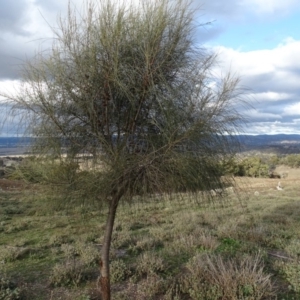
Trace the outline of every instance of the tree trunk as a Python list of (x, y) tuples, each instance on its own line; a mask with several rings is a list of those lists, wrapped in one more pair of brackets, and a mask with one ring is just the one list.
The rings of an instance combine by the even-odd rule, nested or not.
[(106, 226), (105, 229), (105, 233), (103, 245), (101, 250), (100, 273), (100, 277), (99, 281), (101, 294), (103, 300), (111, 300), (110, 282), (109, 261), (109, 254), (112, 234), (114, 223), (116, 212), (119, 201), (123, 194), (119, 192), (113, 196), (112, 200), (110, 203)]

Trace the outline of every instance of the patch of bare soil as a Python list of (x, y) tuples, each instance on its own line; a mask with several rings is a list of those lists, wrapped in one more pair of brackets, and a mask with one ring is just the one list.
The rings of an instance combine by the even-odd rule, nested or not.
[(27, 186), (28, 185), (24, 182), (20, 180), (1, 179), (0, 179), (0, 190), (9, 191), (17, 190), (17, 191), (25, 189)]
[(294, 171), (293, 176), (285, 178), (278, 179), (274, 178), (270, 179), (271, 178), (249, 178), (251, 177), (244, 178), (236, 178), (237, 183), (241, 186), (243, 190), (252, 192), (253, 191), (258, 191), (277, 190), (277, 187), (279, 183), (283, 188), (296, 186), (300, 184), (300, 169), (295, 171), (291, 168), (292, 172)]
[(287, 179), (300, 179), (300, 168), (292, 168), (287, 166), (281, 165), (276, 167), (275, 172), (279, 174), (286, 173), (287, 175)]

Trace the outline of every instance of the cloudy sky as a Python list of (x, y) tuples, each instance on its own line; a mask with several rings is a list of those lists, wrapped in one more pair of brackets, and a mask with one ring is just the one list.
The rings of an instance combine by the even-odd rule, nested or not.
[[(198, 41), (206, 47), (213, 48), (219, 54), (219, 65), (222, 70), (230, 70), (240, 76), (242, 86), (249, 90), (253, 108), (247, 111), (249, 121), (246, 132), (250, 134), (300, 133), (300, 0), (193, 0), (201, 8), (197, 16), (199, 23), (210, 22), (198, 32)], [(49, 26), (55, 26), (58, 13), (66, 16), (68, 0), (0, 0), (0, 91), (11, 91), (18, 82), (18, 71), (25, 59), (32, 57), (37, 50), (51, 44), (52, 33)], [(12, 125), (8, 125), (0, 130), (0, 136), (10, 134)], [(82, 1), (78, 0), (72, 0), (80, 9)], [(0, 105), (0, 118), (3, 118), (3, 112)]]

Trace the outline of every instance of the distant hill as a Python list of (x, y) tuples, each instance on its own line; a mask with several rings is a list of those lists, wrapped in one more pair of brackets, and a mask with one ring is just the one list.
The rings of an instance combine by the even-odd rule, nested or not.
[(33, 138), (27, 137), (0, 137), (0, 156), (11, 155), (20, 155), (25, 153), (30, 145), (32, 144)]
[[(294, 134), (279, 134), (275, 135), (238, 135), (237, 138), (240, 142), (242, 146), (242, 151), (252, 151), (254, 150), (264, 152), (270, 152), (282, 154), (300, 153), (300, 135)], [(33, 142), (33, 138), (27, 137), (0, 137), (0, 155), (24, 154), (30, 145)]]
[(265, 152), (275, 152), (279, 154), (283, 154), (300, 153), (300, 135), (294, 134), (279, 134), (275, 135), (242, 135), (236, 136), (242, 145), (242, 150), (244, 151), (255, 150), (259, 150)]

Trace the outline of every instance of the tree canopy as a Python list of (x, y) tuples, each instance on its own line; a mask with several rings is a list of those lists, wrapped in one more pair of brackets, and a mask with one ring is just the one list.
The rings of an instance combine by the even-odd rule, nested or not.
[[(52, 49), (38, 53), (34, 59), (25, 64), (23, 71), (23, 88), (14, 96), (9, 96), (15, 107), (23, 111), (31, 135), (37, 137), (38, 151), (57, 157), (66, 154), (70, 161), (86, 153), (92, 157), (97, 179), (94, 183), (96, 201), (108, 204), (109, 210), (101, 262), (102, 287), (104, 299), (109, 299), (109, 274), (108, 259), (111, 234), (119, 200), (130, 200), (136, 195), (144, 196), (153, 193), (200, 192), (223, 187), (226, 183), (219, 170), (218, 160), (236, 150), (232, 137), (236, 134), (243, 118), (236, 107), (242, 100), (237, 78), (228, 74), (222, 78), (213, 76), (213, 69), (217, 56), (196, 43), (197, 25), (191, 4), (181, 0), (141, 1), (135, 3), (107, 1), (87, 2), (84, 10), (80, 12), (70, 6), (68, 17), (59, 19), (57, 30), (53, 28), (54, 36)], [(79, 187), (85, 189), (84, 184)]]

